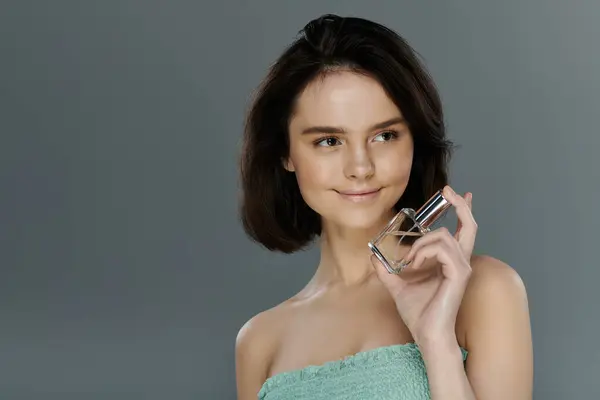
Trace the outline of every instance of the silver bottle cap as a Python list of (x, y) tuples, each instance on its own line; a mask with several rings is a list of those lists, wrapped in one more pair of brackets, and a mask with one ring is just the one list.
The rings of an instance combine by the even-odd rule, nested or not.
[(451, 205), (446, 198), (442, 194), (441, 190), (435, 193), (422, 207), (417, 210), (415, 218), (418, 223), (424, 228), (428, 228), (440, 218)]

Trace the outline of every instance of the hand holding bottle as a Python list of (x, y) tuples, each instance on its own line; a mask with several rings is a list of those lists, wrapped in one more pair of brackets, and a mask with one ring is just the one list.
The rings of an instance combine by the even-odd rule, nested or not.
[(471, 210), (472, 195), (468, 193), (462, 198), (447, 185), (442, 194), (455, 209), (458, 217), (458, 228), (453, 236), (445, 227), (427, 233), (416, 240), (404, 258), (410, 264), (398, 274), (390, 273), (378, 259), (373, 255), (371, 259), (379, 278), (394, 299), (399, 313), (418, 345), (455, 337), (455, 325), (458, 312), (471, 272), (470, 259), (474, 246), (477, 229)]

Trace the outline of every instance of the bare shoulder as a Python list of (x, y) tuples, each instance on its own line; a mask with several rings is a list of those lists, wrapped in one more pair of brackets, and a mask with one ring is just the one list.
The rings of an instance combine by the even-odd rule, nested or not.
[(486, 255), (477, 255), (472, 257), (471, 261), (472, 273), (464, 295), (459, 317), (459, 321), (466, 334), (477, 327), (477, 320), (487, 317), (481, 313), (508, 311), (515, 306), (524, 310), (528, 308), (527, 294), (525, 285), (519, 273), (512, 267), (499, 259)]
[(273, 352), (275, 345), (278, 341), (280, 335), (286, 318), (286, 302), (271, 308), (260, 312), (252, 317), (242, 325), (238, 332), (236, 339), (236, 353), (243, 356), (252, 356), (254, 365), (264, 359), (269, 359)]
[(472, 274), (465, 293), (457, 321), (457, 328), (460, 332), (469, 355), (467, 361), (468, 376), (478, 398), (496, 398), (531, 399), (533, 376), (533, 349), (528, 302), (525, 284), (515, 269), (504, 262), (489, 256), (476, 256), (471, 259)]
[(273, 355), (289, 314), (287, 310), (287, 301), (272, 308), (260, 312), (253, 316), (241, 326), (236, 336), (235, 349), (236, 378), (238, 393), (238, 399), (256, 399), (257, 394), (267, 377)]
[(517, 271), (512, 267), (500, 260), (487, 255), (477, 255), (472, 257), (471, 262), (472, 272), (470, 282), (467, 288), (467, 292), (470, 296), (482, 294), (489, 291), (488, 296), (515, 296), (523, 298), (526, 297), (526, 291), (524, 283)]

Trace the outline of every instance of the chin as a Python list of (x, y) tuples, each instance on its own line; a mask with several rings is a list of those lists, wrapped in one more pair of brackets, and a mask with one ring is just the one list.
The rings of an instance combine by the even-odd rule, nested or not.
[(351, 210), (337, 215), (327, 219), (333, 222), (340, 227), (350, 230), (364, 230), (368, 231), (380, 228), (386, 224), (391, 217), (389, 212), (384, 212), (382, 211), (378, 212), (362, 210)]

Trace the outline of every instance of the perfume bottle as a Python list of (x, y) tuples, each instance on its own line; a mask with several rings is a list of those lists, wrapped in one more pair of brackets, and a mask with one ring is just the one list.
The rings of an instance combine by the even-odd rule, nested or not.
[(382, 263), (389, 273), (398, 274), (411, 263), (403, 258), (409, 250), (408, 244), (412, 244), (417, 238), (422, 236), (429, 232), (433, 226), (446, 212), (451, 205), (439, 190), (435, 193), (423, 206), (416, 211), (410, 208), (404, 208), (397, 213), (388, 224), (368, 245), (371, 250)]

